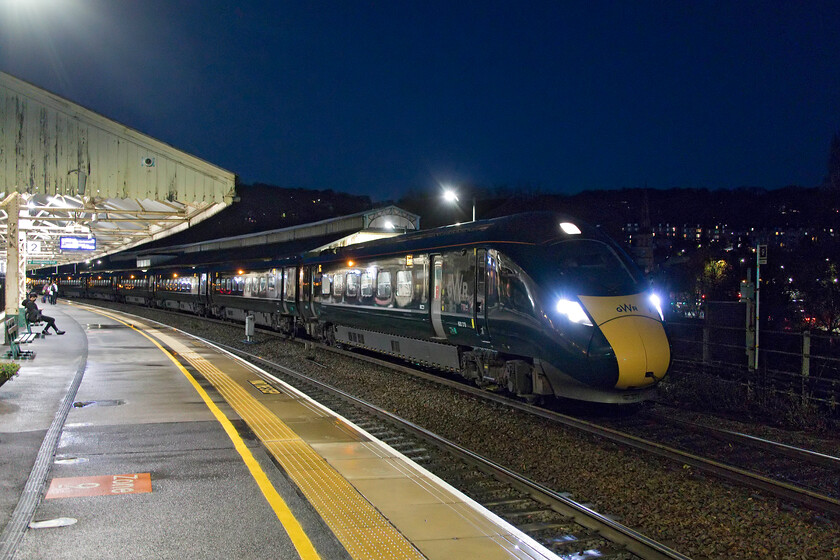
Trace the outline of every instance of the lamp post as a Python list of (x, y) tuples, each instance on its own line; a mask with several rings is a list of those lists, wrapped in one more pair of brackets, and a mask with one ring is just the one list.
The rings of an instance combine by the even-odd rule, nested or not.
[[(451, 189), (445, 189), (443, 195), (444, 199), (449, 202), (453, 202), (455, 203), (459, 202), (459, 198), (456, 192)], [(472, 198), (472, 222), (476, 221), (476, 212), (475, 195)]]

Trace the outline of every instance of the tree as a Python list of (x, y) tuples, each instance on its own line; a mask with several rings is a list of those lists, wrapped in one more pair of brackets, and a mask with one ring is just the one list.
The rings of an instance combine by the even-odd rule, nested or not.
[(723, 259), (710, 258), (704, 262), (703, 270), (698, 279), (698, 286), (700, 293), (706, 296), (707, 301), (725, 301), (729, 299), (735, 285), (731, 276), (732, 266)]
[(830, 332), (836, 329), (840, 329), (840, 280), (837, 267), (833, 262), (824, 268), (818, 278), (814, 279), (805, 286), (804, 294), (805, 298), (805, 312), (814, 319), (817, 327), (824, 328)]

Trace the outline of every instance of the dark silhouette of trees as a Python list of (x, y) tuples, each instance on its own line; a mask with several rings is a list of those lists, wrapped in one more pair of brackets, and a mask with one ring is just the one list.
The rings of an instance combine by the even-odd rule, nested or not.
[(813, 320), (815, 326), (832, 331), (840, 328), (840, 272), (837, 265), (833, 263), (825, 265), (819, 273), (813, 277), (807, 279), (802, 288), (804, 299), (804, 309), (807, 317)]

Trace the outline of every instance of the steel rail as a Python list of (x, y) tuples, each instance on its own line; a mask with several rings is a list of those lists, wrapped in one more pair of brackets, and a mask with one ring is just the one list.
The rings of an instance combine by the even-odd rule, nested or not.
[[(601, 437), (618, 444), (633, 448), (711, 473), (725, 480), (762, 491), (774, 496), (795, 502), (817, 510), (840, 516), (840, 500), (789, 484), (755, 473), (650, 441), (587, 421), (527, 404), (465, 384), (377, 358), (314, 342), (306, 341), (314, 347), (407, 373), (430, 382), (447, 386), (479, 398), (495, 402), (504, 406), (594, 435)], [(268, 330), (259, 329), (261, 333), (280, 338), (281, 334)], [(230, 325), (228, 321), (205, 318), (198, 318), (213, 322)], [(183, 316), (183, 314), (167, 310), (156, 310)], [(248, 353), (237, 349), (238, 352)]]
[(705, 431), (715, 434), (726, 440), (754, 446), (761, 449), (776, 451), (791, 457), (801, 459), (816, 464), (840, 470), (840, 457), (830, 455), (811, 450), (801, 448), (748, 434), (684, 420), (657, 415), (657, 416), (667, 422)]
[(656, 560), (690, 560), (686, 556), (573, 500), (526, 477), (428, 430), (351, 394), (282, 365), (232, 346), (216, 342), (212, 343), (236, 354), (269, 366), (297, 379), (315, 385), (322, 390), (339, 396), (343, 399), (411, 432), (479, 467), (490, 470), (498, 477), (525, 490), (538, 501), (547, 504), (560, 513), (569, 517), (582, 526), (595, 531), (610, 541), (645, 559)]
[(440, 383), (483, 399), (490, 400), (499, 404), (601, 437), (618, 444), (624, 445), (711, 473), (723, 479), (766, 492), (772, 495), (790, 500), (808, 507), (836, 515), (840, 515), (840, 500), (730, 465), (702, 457), (591, 422), (537, 407), (461, 383), (375, 358), (315, 343), (320, 348), (384, 366), (411, 374), (435, 383)]

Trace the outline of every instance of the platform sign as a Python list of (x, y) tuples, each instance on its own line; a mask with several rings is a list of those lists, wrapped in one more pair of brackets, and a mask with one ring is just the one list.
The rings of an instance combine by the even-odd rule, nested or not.
[(132, 473), (134, 474), (111, 475), (87, 477), (57, 478), (53, 479), (45, 497), (47, 499), (105, 495), (117, 495), (135, 493), (148, 493), (152, 491), (150, 473)]
[(61, 250), (74, 251), (92, 251), (96, 250), (96, 238), (78, 237), (60, 237), (60, 242), (59, 247)]
[(767, 263), (767, 245), (758, 245), (757, 256), (757, 264), (762, 265)]
[(28, 259), (26, 264), (33, 265), (56, 265), (59, 263), (55, 260), (37, 259)]

